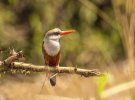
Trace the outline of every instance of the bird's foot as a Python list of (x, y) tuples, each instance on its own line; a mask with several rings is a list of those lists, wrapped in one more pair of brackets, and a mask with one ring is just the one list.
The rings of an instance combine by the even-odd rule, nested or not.
[(59, 72), (60, 72), (59, 67), (60, 66), (56, 66), (56, 68), (58, 71)]
[(48, 71), (49, 67), (48, 69), (48, 66), (45, 66), (45, 71)]
[(49, 67), (47, 66), (45, 67), (46, 75), (47, 77), (49, 74)]

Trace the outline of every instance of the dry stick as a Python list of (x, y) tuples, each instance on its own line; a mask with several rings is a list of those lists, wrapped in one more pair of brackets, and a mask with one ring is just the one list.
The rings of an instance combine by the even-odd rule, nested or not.
[(135, 80), (132, 81), (118, 85), (119, 86), (115, 86), (111, 88), (104, 91), (103, 92), (101, 95), (101, 98), (105, 99), (111, 96), (115, 95), (119, 93), (130, 89), (135, 88)]
[(15, 61), (21, 59), (19, 58), (23, 58), (23, 51), (18, 51), (20, 52), (16, 53), (13, 48), (10, 52), (10, 56), (6, 59), (4, 61), (0, 61), (0, 72), (2, 72), (8, 69), (11, 63)]
[(27, 63), (21, 62), (16, 62), (14, 61), (21, 59), (19, 58), (23, 58), (23, 52), (21, 51), (20, 50), (17, 54), (14, 50), (14, 48), (11, 52), (11, 56), (10, 56), (6, 59), (4, 61), (0, 61), (0, 71), (7, 70), (12, 68), (13, 69), (22, 69), (30, 71), (39, 72), (46, 72), (48, 71), (54, 73), (65, 73), (76, 74), (86, 77), (94, 76), (98, 76), (102, 75), (101, 73), (94, 69), (95, 70), (90, 70), (84, 69), (73, 67), (66, 67), (60, 66), (59, 68), (53, 67), (48, 67), (48, 69), (46, 69), (44, 68), (48, 66), (43, 66), (35, 65)]
[(23, 52), (21, 51), (20, 50), (17, 54), (13, 49), (13, 52), (10, 57), (9, 57), (5, 60), (2, 62), (6, 65), (9, 65), (13, 62), (17, 60), (20, 60), (18, 59), (23, 57)]
[(47, 69), (44, 68), (48, 66), (43, 66), (35, 65), (27, 63), (19, 62), (12, 62), (10, 67), (14, 69), (22, 69), (30, 71), (39, 72), (47, 72), (47, 70), (49, 70), (49, 72), (56, 73), (64, 73), (77, 74), (85, 77), (96, 76), (100, 76), (101, 74), (101, 73), (94, 69), (95, 70), (90, 70), (78, 68), (72, 67), (66, 67), (60, 66), (59, 68), (53, 67), (47, 67), (49, 68)]

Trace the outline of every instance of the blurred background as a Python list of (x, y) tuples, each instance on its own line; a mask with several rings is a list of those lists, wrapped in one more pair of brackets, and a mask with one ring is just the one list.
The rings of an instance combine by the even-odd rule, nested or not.
[[(66, 36), (61, 39), (61, 60), (60, 65), (65, 66), (77, 66), (82, 68), (89, 69), (96, 68), (103, 72), (107, 73), (107, 75), (101, 78), (85, 78), (74, 75), (62, 75), (58, 77), (58, 85), (54, 88), (50, 87), (49, 82), (47, 82), (42, 91), (42, 96), (39, 92), (43, 82), (45, 75), (44, 73), (34, 74), (26, 76), (24, 75), (1, 75), (0, 90), (0, 99), (4, 100), (11, 99), (15, 100), (19, 96), (22, 100), (26, 99), (30, 100), (34, 98), (37, 100), (49, 100), (46, 98), (50, 98), (55, 95), (54, 100), (57, 100), (56, 97), (60, 100), (59, 96), (68, 98), (64, 98), (61, 100), (70, 100), (69, 98), (73, 98), (79, 100), (96, 100), (102, 98), (102, 94), (104, 90), (116, 85), (121, 84), (134, 80), (134, 75), (135, 47), (135, 0), (69, 0), (0, 0), (0, 59), (3, 60), (8, 54), (9, 48), (14, 48), (16, 51), (23, 50), (25, 55), (25, 62), (33, 63), (34, 64), (43, 65), (42, 44), (43, 37), (45, 33), (49, 30), (57, 27), (63, 30), (71, 29), (75, 29), (76, 33)], [(114, 96), (104, 97), (115, 100), (113, 99), (131, 100), (134, 98), (133, 94), (135, 91), (127, 89), (127, 90)], [(68, 91), (72, 90), (73, 92)]]

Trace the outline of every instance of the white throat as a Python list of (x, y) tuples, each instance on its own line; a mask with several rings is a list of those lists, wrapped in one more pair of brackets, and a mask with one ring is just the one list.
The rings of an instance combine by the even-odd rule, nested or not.
[(46, 38), (48, 39), (44, 39), (44, 44), (43, 44), (45, 51), (46, 49), (47, 54), (51, 56), (55, 56), (57, 53), (58, 55), (58, 53), (60, 50), (60, 46), (59, 39), (56, 39), (52, 40), (54, 39), (50, 39)]

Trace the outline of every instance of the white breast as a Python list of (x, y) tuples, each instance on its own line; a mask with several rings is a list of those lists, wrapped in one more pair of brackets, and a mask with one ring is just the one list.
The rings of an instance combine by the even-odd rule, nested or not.
[(57, 53), (58, 55), (58, 53), (60, 50), (60, 45), (59, 41), (51, 40), (44, 40), (44, 46), (43, 44), (45, 51), (46, 49), (47, 54), (51, 56), (55, 56)]

